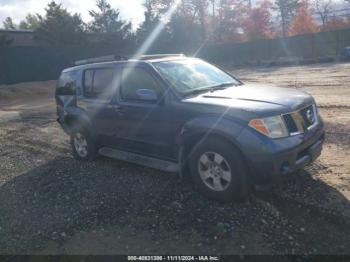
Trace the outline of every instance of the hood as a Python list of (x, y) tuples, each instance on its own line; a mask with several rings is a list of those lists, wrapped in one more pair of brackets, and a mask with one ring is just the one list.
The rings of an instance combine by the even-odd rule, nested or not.
[(311, 95), (295, 89), (274, 87), (265, 85), (255, 84), (245, 84), (247, 85), (233, 86), (222, 90), (218, 90), (201, 94), (195, 97), (187, 98), (182, 101), (186, 102), (217, 105), (238, 108), (256, 113), (263, 112), (269, 112), (273, 113), (277, 112), (278, 114), (293, 111), (310, 104), (314, 101)]

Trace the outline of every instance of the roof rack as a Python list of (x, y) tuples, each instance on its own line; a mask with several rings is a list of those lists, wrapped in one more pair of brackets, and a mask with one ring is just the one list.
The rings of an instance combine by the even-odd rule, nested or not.
[[(121, 61), (125, 60), (129, 60), (129, 57), (124, 56), (120, 55), (108, 55), (110, 56), (105, 56), (93, 58), (91, 58), (77, 61), (73, 64), (76, 66), (88, 64), (104, 62)], [(159, 59), (169, 57), (185, 57), (185, 55), (183, 54), (156, 54), (154, 55), (143, 55), (136, 57), (131, 58), (131, 59), (140, 60)]]
[(158, 59), (170, 57), (185, 57), (185, 55), (183, 54), (156, 54), (154, 55), (144, 55), (137, 57), (136, 58), (136, 59), (141, 60)]
[(118, 61), (127, 60), (129, 59), (125, 56), (119, 55), (111, 55), (107, 56), (104, 56), (100, 57), (92, 58), (81, 60), (79, 60), (74, 63), (76, 66), (88, 64), (94, 63), (105, 62)]

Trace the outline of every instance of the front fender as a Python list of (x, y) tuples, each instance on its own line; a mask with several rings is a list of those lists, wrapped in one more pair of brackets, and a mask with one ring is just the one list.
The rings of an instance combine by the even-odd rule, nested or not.
[(194, 137), (200, 136), (205, 137), (211, 135), (217, 135), (222, 137), (230, 141), (238, 146), (236, 139), (239, 135), (243, 128), (243, 123), (237, 122), (231, 119), (228, 119), (224, 117), (210, 116), (205, 116), (201, 117), (198, 117), (187, 122), (182, 127), (181, 131), (176, 140), (178, 147), (180, 148), (188, 142)]

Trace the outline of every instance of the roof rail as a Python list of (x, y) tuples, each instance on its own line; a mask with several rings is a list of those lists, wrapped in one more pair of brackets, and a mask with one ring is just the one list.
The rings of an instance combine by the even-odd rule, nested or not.
[(142, 55), (138, 57), (134, 58), (140, 60), (157, 59), (165, 58), (170, 57), (185, 57), (185, 55), (183, 54), (156, 54), (152, 55)]
[(128, 58), (124, 56), (120, 55), (111, 55), (107, 56), (104, 56), (100, 57), (92, 58), (81, 60), (75, 61), (75, 66), (83, 65), (87, 64), (103, 62), (119, 61), (124, 60), (128, 60)]
[[(129, 58), (125, 56), (119, 55), (108, 55), (110, 56), (105, 56), (75, 61), (74, 64), (76, 66), (88, 64), (103, 62), (108, 62), (117, 61), (128, 60)], [(134, 59), (139, 60), (158, 59), (169, 57), (185, 57), (185, 55), (183, 54), (157, 54), (153, 55), (142, 55), (134, 58)]]

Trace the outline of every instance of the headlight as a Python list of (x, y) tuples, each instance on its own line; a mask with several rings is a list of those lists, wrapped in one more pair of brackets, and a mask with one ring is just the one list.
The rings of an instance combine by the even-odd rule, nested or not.
[(270, 117), (258, 119), (254, 119), (249, 122), (249, 126), (253, 128), (259, 132), (269, 137), (274, 138), (278, 138), (285, 137), (289, 135), (289, 133), (283, 120), (281, 116), (272, 116), (274, 117)]

